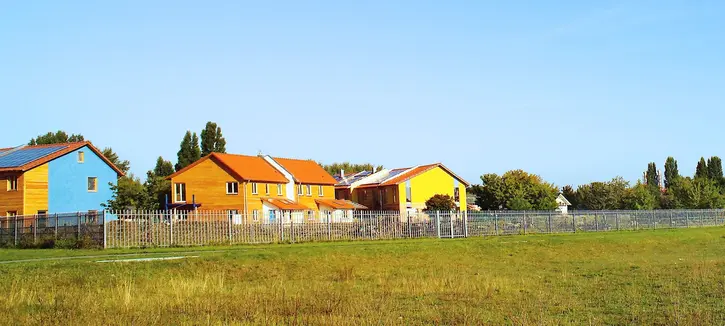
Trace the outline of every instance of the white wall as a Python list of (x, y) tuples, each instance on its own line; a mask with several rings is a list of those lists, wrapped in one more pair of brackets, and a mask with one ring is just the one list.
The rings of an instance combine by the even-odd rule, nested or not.
[(265, 155), (262, 157), (289, 180), (286, 186), (286, 198), (291, 200), (296, 201), (297, 188), (296, 190), (295, 187), (294, 177), (285, 169), (270, 156), (269, 155)]

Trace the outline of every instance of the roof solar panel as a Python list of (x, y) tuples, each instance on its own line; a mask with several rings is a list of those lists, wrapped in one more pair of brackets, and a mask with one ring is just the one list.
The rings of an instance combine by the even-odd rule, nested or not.
[(57, 146), (52, 146), (36, 148), (24, 148), (2, 156), (0, 156), (0, 168), (4, 168), (19, 167), (26, 164), (56, 152), (68, 146), (66, 145), (59, 145)]

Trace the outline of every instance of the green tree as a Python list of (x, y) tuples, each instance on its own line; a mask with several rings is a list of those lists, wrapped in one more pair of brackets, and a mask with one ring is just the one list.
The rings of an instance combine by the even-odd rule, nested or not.
[(707, 163), (708, 177), (712, 180), (716, 181), (718, 184), (722, 184), (723, 174), (722, 162), (719, 157), (715, 156), (709, 158)]
[(213, 152), (220, 153), (226, 153), (226, 148), (225, 150), (226, 143), (225, 139), (222, 135), (222, 131), (220, 127), (216, 123), (209, 121), (201, 132), (201, 156), (205, 156)]
[(495, 174), (486, 174), (481, 177), (482, 185), (472, 187), (471, 190), (476, 196), (476, 204), (485, 209), (518, 209), (551, 210), (557, 208), (556, 199), (559, 190), (553, 185), (542, 180), (538, 175), (530, 174), (522, 170), (513, 170), (506, 172), (502, 177)]
[(650, 210), (655, 208), (656, 198), (652, 194), (648, 186), (638, 182), (635, 186), (627, 189), (623, 198), (623, 209), (640, 210)]
[(156, 165), (153, 171), (153, 172), (155, 176), (166, 177), (174, 173), (174, 168), (173, 164), (169, 161), (164, 160), (160, 155), (157, 159)]
[(701, 157), (700, 161), (698, 163), (696, 168), (695, 177), (696, 179), (701, 178), (708, 178), (709, 176), (709, 172), (706, 161), (705, 161), (704, 157)]
[(189, 131), (187, 131), (180, 145), (180, 149), (177, 154), (177, 162), (175, 166), (176, 171), (178, 171), (200, 159), (201, 155), (201, 151), (199, 147), (199, 140), (196, 134)]
[(122, 171), (127, 174), (130, 169), (130, 162), (127, 160), (120, 160), (119, 156), (109, 147), (107, 147), (102, 150), (102, 155), (105, 157), (112, 163)]
[(62, 143), (77, 142), (84, 141), (84, 137), (79, 134), (74, 134), (68, 135), (65, 131), (59, 130), (56, 133), (50, 132), (43, 135), (40, 135), (33, 139), (29, 141), (28, 145), (41, 145)]
[(665, 178), (664, 183), (665, 189), (669, 189), (672, 182), (676, 179), (680, 177), (678, 169), (678, 165), (676, 160), (672, 157), (668, 157), (665, 163), (665, 169), (664, 176)]
[(144, 186), (139, 179), (130, 174), (130, 175), (119, 178), (116, 184), (110, 183), (111, 189), (113, 194), (111, 199), (105, 204), (102, 206), (115, 210), (138, 209), (147, 209), (149, 201), (145, 191)]
[(449, 195), (436, 194), (425, 202), (427, 212), (428, 211), (451, 211), (456, 210), (455, 200)]
[(593, 182), (589, 184), (579, 186), (577, 192), (579, 203), (578, 208), (582, 209), (599, 210), (621, 209), (624, 205), (623, 202), (626, 192), (629, 187), (629, 182), (618, 176), (607, 182)]

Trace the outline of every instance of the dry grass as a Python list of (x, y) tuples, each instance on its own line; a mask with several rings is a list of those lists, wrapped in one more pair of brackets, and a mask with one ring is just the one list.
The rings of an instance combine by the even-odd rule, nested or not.
[[(199, 258), (171, 261), (99, 264), (91, 260), (74, 260), (0, 265), (0, 285), (4, 290), (0, 300), (0, 322), (10, 324), (399, 324), (512, 324), (516, 325), (603, 324), (678, 325), (722, 324), (725, 320), (725, 228), (570, 235), (501, 237), (452, 240), (420, 240), (383, 242), (280, 245), (264, 247), (237, 247), (230, 251), (202, 253)], [(16, 257), (63, 255), (65, 251), (5, 251)]]

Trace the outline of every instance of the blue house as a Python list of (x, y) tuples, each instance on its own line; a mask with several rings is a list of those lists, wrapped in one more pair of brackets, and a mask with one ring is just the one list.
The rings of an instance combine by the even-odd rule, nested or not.
[(109, 183), (115, 184), (123, 172), (102, 155), (100, 151), (89, 142), (70, 143), (6, 148), (0, 149), (0, 182), (5, 184), (4, 190), (0, 184), (0, 216), (30, 215), (54, 213), (99, 211), (103, 209), (102, 204), (107, 202), (113, 196)]

